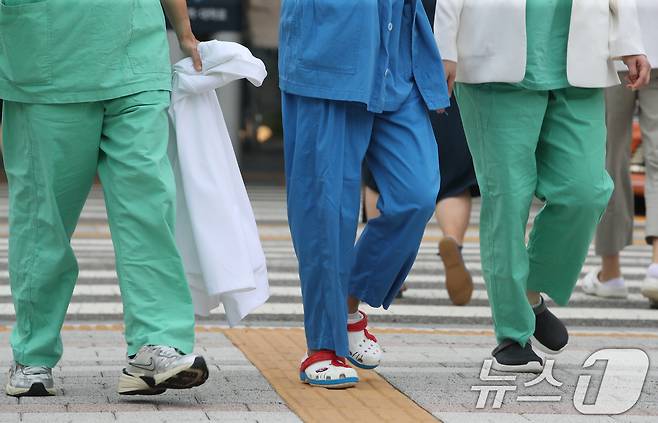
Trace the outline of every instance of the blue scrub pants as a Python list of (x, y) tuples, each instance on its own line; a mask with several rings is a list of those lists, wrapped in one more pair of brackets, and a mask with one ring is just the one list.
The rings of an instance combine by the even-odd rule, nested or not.
[[(308, 348), (312, 350), (328, 349), (343, 357), (348, 355), (346, 296), (352, 295), (374, 307), (389, 307), (412, 267), (427, 223), (432, 216), (439, 187), (439, 169), (437, 147), (426, 107), (421, 97), (413, 94), (394, 112), (370, 113), (362, 103), (318, 99), (282, 93), (289, 223), (298, 260), (305, 316), (304, 321)], [(382, 194), (376, 207), (382, 212), (380, 217), (370, 220), (355, 246), (360, 205), (361, 167), (364, 157)]]

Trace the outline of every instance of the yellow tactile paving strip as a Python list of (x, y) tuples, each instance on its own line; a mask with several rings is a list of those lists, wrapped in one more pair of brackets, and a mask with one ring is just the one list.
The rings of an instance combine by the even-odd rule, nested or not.
[(431, 422), (436, 423), (437, 419), (388, 383), (374, 371), (359, 371), (360, 382), (356, 387), (343, 390), (330, 390), (309, 386), (300, 382), (298, 376), (298, 364), (305, 348), (304, 336), (302, 329), (273, 329), (249, 328), (247, 329), (228, 329), (223, 332), (245, 355), (259, 370), (292, 410), (305, 422), (313, 423), (368, 421), (389, 422)]

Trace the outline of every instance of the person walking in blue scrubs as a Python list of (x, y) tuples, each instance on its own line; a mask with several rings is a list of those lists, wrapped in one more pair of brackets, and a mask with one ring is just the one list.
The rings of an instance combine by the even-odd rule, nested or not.
[[(437, 147), (427, 111), (444, 109), (450, 104), (439, 52), (420, 0), (284, 0), (282, 6), (280, 40), (280, 85), (282, 96), (289, 223), (298, 260), (305, 316), (304, 321), (308, 351), (300, 366), (300, 379), (314, 386), (337, 388), (352, 386), (358, 382), (357, 373), (346, 364), (345, 357), (356, 367), (371, 369), (380, 364), (381, 350), (376, 338), (367, 331), (367, 316), (357, 308), (361, 302), (377, 307), (389, 308), (415, 260), (425, 227), (433, 213), (439, 186)], [(361, 163), (365, 159), (381, 191), (378, 207), (382, 216), (370, 221), (355, 246), (360, 200)]]

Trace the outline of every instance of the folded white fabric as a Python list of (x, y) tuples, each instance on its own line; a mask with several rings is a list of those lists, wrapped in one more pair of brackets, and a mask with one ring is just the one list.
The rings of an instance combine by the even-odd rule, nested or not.
[(190, 57), (174, 64), (172, 101), (169, 111), (173, 127), (170, 134), (169, 154), (175, 174), (177, 189), (177, 211), (176, 238), (183, 260), (197, 315), (207, 315), (222, 303), (229, 325), (235, 325), (270, 297), (265, 258), (258, 234), (255, 220), (215, 90), (235, 80), (246, 78), (256, 86), (260, 86), (267, 74), (264, 64), (241, 45), (230, 42), (210, 41), (198, 45), (204, 68), (201, 73), (195, 71)]

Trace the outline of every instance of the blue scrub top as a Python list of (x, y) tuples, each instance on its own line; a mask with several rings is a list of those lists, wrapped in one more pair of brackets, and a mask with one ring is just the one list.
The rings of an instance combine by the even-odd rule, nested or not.
[(411, 4), (412, 0), (393, 0), (392, 19), (392, 30), (390, 31), (388, 40), (384, 40), (388, 47), (388, 52), (394, 52), (389, 58), (388, 72), (385, 73), (384, 111), (391, 111), (398, 110), (414, 90), (414, 84), (411, 49), (412, 45), (412, 34), (413, 18)]
[[(448, 107), (450, 103), (440, 55), (433, 36), (430, 24), (420, 0), (283, 0), (281, 15), (280, 48), (280, 87), (282, 91), (296, 95), (342, 101), (364, 102), (372, 113), (395, 109), (417, 88), (428, 108), (432, 110)], [(405, 18), (405, 8), (409, 14)]]

